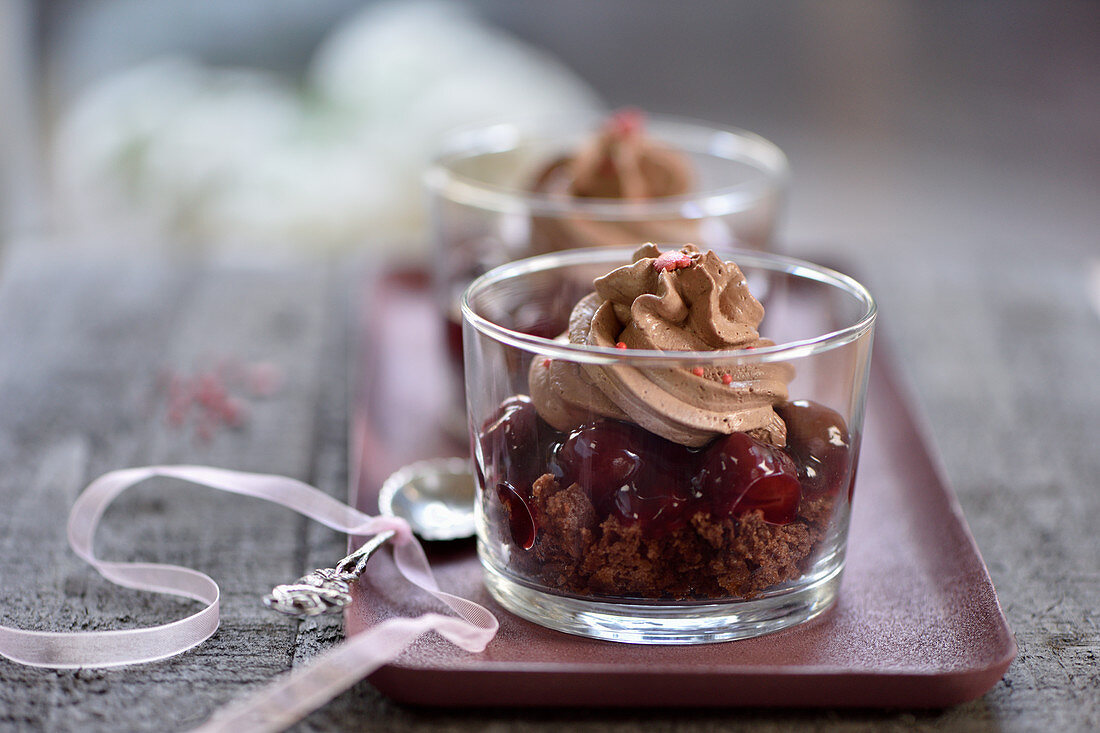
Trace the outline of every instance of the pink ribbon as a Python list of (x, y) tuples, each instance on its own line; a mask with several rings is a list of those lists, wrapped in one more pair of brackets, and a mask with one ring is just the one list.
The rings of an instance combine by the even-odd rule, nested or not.
[(277, 731), (286, 727), (392, 659), (420, 635), (432, 630), (468, 652), (481, 652), (497, 633), (498, 621), (483, 605), (440, 591), (423, 549), (403, 519), (367, 515), (298, 480), (280, 476), (240, 472), (201, 466), (154, 466), (111, 471), (92, 482), (78, 497), (68, 517), (68, 539), (73, 550), (107, 579), (124, 587), (185, 597), (207, 604), (203, 609), (178, 621), (151, 627), (110, 631), (74, 632), (27, 631), (0, 625), (0, 655), (25, 665), (54, 668), (107, 667), (150, 662), (177, 655), (205, 641), (218, 629), (220, 588), (209, 576), (182, 566), (147, 563), (122, 563), (99, 560), (93, 553), (94, 536), (102, 515), (114, 498), (129, 488), (153, 477), (170, 477), (232, 493), (264, 499), (289, 508), (331, 528), (357, 536), (370, 536), (389, 529), (396, 532), (393, 542), (395, 564), (404, 577), (450, 607), (458, 617), (431, 613), (414, 618), (391, 618), (355, 636), (248, 697), (221, 710), (199, 729), (203, 731)]

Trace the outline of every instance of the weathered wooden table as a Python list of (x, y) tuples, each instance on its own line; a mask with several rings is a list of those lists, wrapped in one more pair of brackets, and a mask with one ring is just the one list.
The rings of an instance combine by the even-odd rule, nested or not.
[[(124, 628), (179, 618), (191, 604), (121, 589), (99, 578), (67, 550), (62, 523), (74, 496), (90, 479), (111, 468), (154, 463), (198, 463), (293, 475), (344, 499), (347, 477), (349, 298), (355, 282), (339, 261), (244, 267), (201, 259), (76, 257), (46, 248), (10, 252), (0, 289), (0, 451), (4, 513), (0, 557), (5, 623), (44, 630)], [(590, 730), (674, 729), (699, 731), (753, 723), (770, 730), (852, 730), (888, 725), (1085, 728), (1097, 722), (1098, 574), (1100, 551), (1092, 526), (1097, 514), (1096, 364), (1100, 362), (1100, 316), (1089, 302), (1090, 273), (1072, 263), (1031, 256), (992, 266), (984, 257), (960, 257), (951, 272), (938, 272), (914, 255), (861, 263), (883, 303), (883, 331), (898, 347), (925, 400), (943, 456), (1020, 644), (1020, 655), (1002, 683), (978, 702), (936, 712), (710, 711), (687, 720), (684, 712), (417, 710), (394, 705), (364, 682), (308, 718), (302, 728), (474, 730), (513, 727), (556, 729), (565, 723)], [(295, 622), (265, 610), (257, 600), (274, 584), (341, 556), (345, 539), (265, 503), (158, 480), (128, 493), (108, 512), (99, 553), (110, 559), (174, 562), (207, 571), (223, 586), (222, 628), (210, 641), (182, 656), (152, 665), (105, 671), (47, 671), (0, 661), (0, 727), (32, 726), (55, 730), (179, 728), (200, 722), (217, 707), (341, 639), (339, 620)], [(166, 369), (194, 376), (220, 364), (276, 364), (284, 382), (269, 398), (246, 397), (249, 415), (242, 428), (204, 431), (193, 415), (174, 425), (166, 389)]]
[[(976, 702), (940, 711), (733, 710), (729, 711), (431, 710), (401, 708), (362, 682), (300, 723), (299, 730), (407, 730), (764, 731), (963, 730), (1100, 730), (1100, 450), (1100, 196), (1096, 130), (1097, 12), (1082, 3), (1057, 14), (1026, 5), (952, 8), (894, 3), (879, 7), (866, 27), (854, 22), (867, 8), (832, 16), (809, 4), (799, 13), (747, 11), (723, 24), (694, 21), (673, 67), (647, 44), (613, 64), (603, 40), (609, 21), (573, 8), (567, 34), (548, 9), (498, 12), (505, 20), (567, 58), (615, 103), (631, 103), (761, 130), (787, 150), (795, 168), (788, 249), (811, 258), (841, 257), (865, 279), (880, 301), (882, 331), (900, 354), (1019, 644), (1019, 655), (1001, 683)], [(78, 254), (63, 246), (9, 246), (0, 265), (0, 610), (4, 624), (59, 630), (123, 628), (178, 619), (192, 604), (110, 586), (67, 551), (62, 524), (75, 494), (92, 478), (110, 469), (143, 464), (192, 462), (290, 475), (343, 499), (347, 483), (349, 272), (342, 259), (242, 265), (203, 256)], [(106, 671), (48, 671), (0, 661), (0, 730), (159, 730), (195, 726), (220, 706), (341, 639), (339, 619), (297, 623), (266, 611), (257, 600), (273, 585), (341, 556), (345, 539), (269, 505), (161, 480), (131, 491), (108, 514), (98, 550), (104, 558), (172, 562), (207, 571), (223, 585), (222, 627), (208, 643), (163, 663)], [(271, 397), (246, 399), (250, 414), (242, 427), (203, 434), (191, 420), (174, 427), (166, 415), (165, 368), (194, 375), (226, 360), (277, 365), (284, 382)], [(623, 16), (613, 22), (626, 38), (640, 39), (684, 19), (679, 4), (669, 4), (655, 17)], [(697, 84), (664, 84), (677, 71)], [(774, 65), (741, 63), (767, 57)]]

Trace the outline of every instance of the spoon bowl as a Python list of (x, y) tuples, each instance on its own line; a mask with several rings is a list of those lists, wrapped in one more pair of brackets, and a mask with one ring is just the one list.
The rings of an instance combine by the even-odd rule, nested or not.
[(407, 521), (415, 534), (424, 540), (435, 541), (458, 540), (475, 535), (475, 486), (468, 459), (458, 458), (443, 458), (419, 461), (403, 466), (388, 477), (380, 488), (378, 502), (380, 514), (400, 517)]

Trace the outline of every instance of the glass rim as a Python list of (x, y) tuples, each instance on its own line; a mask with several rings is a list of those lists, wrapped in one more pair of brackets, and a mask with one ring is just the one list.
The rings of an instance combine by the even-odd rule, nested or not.
[[(549, 216), (566, 214), (598, 220), (642, 220), (666, 218), (699, 219), (727, 215), (744, 211), (773, 192), (785, 190), (789, 177), (789, 164), (785, 153), (774, 143), (751, 131), (687, 118), (659, 115), (646, 115), (647, 126), (654, 130), (656, 140), (679, 145), (683, 149), (749, 165), (762, 173), (764, 178), (726, 186), (704, 189), (688, 194), (647, 199), (642, 201), (604, 198), (581, 198), (551, 193), (533, 192), (521, 188), (493, 184), (455, 172), (452, 163), (478, 155), (506, 152), (521, 146), (527, 139), (551, 139), (564, 133), (592, 134), (607, 113), (576, 114), (524, 120), (504, 120), (459, 128), (449, 133), (421, 179), (427, 189), (459, 203), (490, 211)], [(686, 148), (681, 141), (694, 138), (707, 138), (706, 150)]]
[[(842, 328), (812, 337), (752, 348), (709, 351), (670, 351), (616, 348), (574, 344), (524, 333), (503, 326), (476, 312), (471, 300), (482, 291), (505, 280), (570, 265), (597, 264), (604, 261), (629, 264), (631, 256), (640, 245), (578, 249), (540, 255), (507, 263), (490, 270), (473, 281), (464, 291), (460, 301), (460, 308), (464, 324), (468, 324), (482, 334), (513, 347), (548, 357), (577, 362), (600, 364), (626, 364), (651, 367), (666, 366), (686, 361), (710, 363), (723, 362), (749, 363), (793, 360), (828, 351), (856, 341), (872, 330), (877, 316), (877, 303), (866, 287), (857, 280), (836, 270), (794, 257), (758, 251), (716, 248), (715, 253), (739, 266), (783, 273), (833, 286), (853, 296), (863, 307), (863, 311), (854, 322)], [(659, 244), (660, 249), (677, 248), (681, 245)]]

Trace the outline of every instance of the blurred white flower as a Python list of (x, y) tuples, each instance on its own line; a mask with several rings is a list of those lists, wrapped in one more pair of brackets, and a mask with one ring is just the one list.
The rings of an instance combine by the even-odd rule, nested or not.
[(555, 60), (472, 17), (453, 5), (431, 1), (374, 5), (335, 31), (318, 49), (303, 90), (259, 70), (211, 68), (184, 58), (160, 59), (108, 78), (85, 92), (62, 118), (54, 142), (55, 185), (62, 216), (81, 225), (122, 217), (137, 218), (186, 239), (338, 248), (401, 238), (412, 244), (423, 243), (425, 224), (419, 178), (444, 132), (452, 128), (482, 121), (600, 108), (593, 91)]

